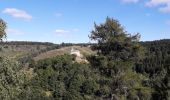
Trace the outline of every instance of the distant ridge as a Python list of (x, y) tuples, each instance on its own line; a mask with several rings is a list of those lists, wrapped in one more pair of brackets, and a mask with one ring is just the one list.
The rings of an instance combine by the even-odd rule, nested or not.
[(48, 42), (41, 42), (27, 41), (2, 41), (4, 42), (0, 42), (0, 44), (4, 44), (13, 45), (54, 45), (54, 43)]

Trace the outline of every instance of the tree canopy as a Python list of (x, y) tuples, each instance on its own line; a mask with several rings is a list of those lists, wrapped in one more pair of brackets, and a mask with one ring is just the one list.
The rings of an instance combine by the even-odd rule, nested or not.
[(134, 58), (138, 56), (139, 56), (139, 50), (141, 50), (141, 46), (138, 44), (140, 37), (139, 33), (132, 35), (128, 33), (124, 29), (118, 21), (114, 19), (107, 17), (106, 22), (102, 24), (98, 25), (95, 24), (94, 27), (94, 31), (93, 29), (91, 33), (90, 39), (93, 40), (97, 41), (97, 45), (94, 45), (93, 48), (95, 50), (97, 50), (99, 55), (106, 55), (111, 57), (111, 59), (115, 59), (113, 60), (120, 59), (125, 59)]
[[(16, 58), (10, 57), (0, 57), (0, 99), (5, 100), (73, 100), (169, 100), (170, 98), (170, 40), (166, 40), (147, 42), (139, 42), (140, 37), (139, 33), (132, 35), (126, 31), (120, 23), (116, 20), (108, 17), (105, 22), (99, 25), (95, 24), (90, 36), (90, 40), (91, 39), (96, 41), (96, 43), (91, 45), (92, 49), (98, 52), (91, 55), (84, 55), (88, 61), (87, 63), (79, 63), (75, 61), (75, 57), (71, 55), (59, 55), (55, 57), (36, 61), (32, 59), (34, 57), (31, 55), (26, 55), (17, 60)], [(48, 43), (24, 42), (1, 43), (0, 44), (11, 45), (53, 45)], [(2, 34), (1, 39), (6, 36), (5, 29), (7, 24), (2, 24), (1, 29), (3, 30)], [(58, 48), (72, 45), (74, 44), (64, 44), (56, 46)], [(48, 48), (49, 51), (53, 48)], [(41, 52), (46, 52), (46, 48), (44, 51)], [(78, 45), (84, 45), (83, 43)], [(39, 47), (37, 47), (40, 53)], [(1, 22), (5, 23), (3, 20)]]
[(2, 38), (6, 38), (7, 35), (6, 34), (5, 30), (7, 26), (6, 27), (6, 22), (4, 20), (0, 19), (0, 38), (2, 41)]
[(105, 23), (98, 25), (95, 24), (95, 27), (91, 34), (90, 38), (98, 43), (91, 48), (98, 51), (98, 55), (91, 58), (90, 59), (91, 66), (98, 70), (100, 74), (104, 79), (101, 79), (101, 81), (110, 81), (106, 84), (107, 83), (100, 83), (101, 87), (104, 85), (109, 86), (111, 90), (109, 91), (107, 95), (106, 95), (101, 92), (101, 95), (108, 98), (115, 100), (124, 100), (126, 99), (131, 100), (135, 100), (139, 98), (145, 100), (149, 100), (151, 97), (151, 93), (152, 89), (151, 88), (144, 85), (143, 82), (148, 79), (147, 77), (139, 74), (134, 71), (133, 68), (138, 61), (138, 60), (142, 59), (143, 49), (143, 47), (138, 43), (139, 41), (140, 35), (138, 34), (132, 36), (131, 34), (127, 33), (121, 25), (117, 20), (111, 18), (107, 18)]

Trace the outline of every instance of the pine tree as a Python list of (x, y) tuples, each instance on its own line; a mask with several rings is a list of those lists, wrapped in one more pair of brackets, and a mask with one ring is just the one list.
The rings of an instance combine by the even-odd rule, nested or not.
[(5, 30), (7, 26), (6, 27), (6, 22), (1, 19), (0, 20), (0, 38), (2, 41), (2, 38), (6, 38), (6, 34)]

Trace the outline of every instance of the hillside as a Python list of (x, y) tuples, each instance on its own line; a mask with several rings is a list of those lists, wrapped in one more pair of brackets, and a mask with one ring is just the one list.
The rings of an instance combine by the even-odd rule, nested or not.
[(0, 45), (0, 52), (1, 50), (0, 55), (2, 56), (11, 57), (9, 58), (14, 58), (18, 59), (23, 57), (26, 56), (30, 55), (34, 56), (32, 55), (37, 55), (43, 52), (45, 52), (49, 50), (56, 49), (57, 47), (57, 45), (51, 43), (45, 42), (46, 43), (40, 42), (34, 42), (18, 41), (13, 41), (11, 42), (1, 42)]
[(71, 49), (74, 48), (79, 50), (81, 54), (85, 56), (86, 55), (90, 55), (96, 53), (93, 51), (88, 47), (74, 46), (69, 46), (67, 47), (63, 47), (59, 49), (52, 50), (42, 53), (39, 55), (33, 58), (35, 61), (41, 60), (42, 59), (51, 58), (59, 55), (70, 54)]

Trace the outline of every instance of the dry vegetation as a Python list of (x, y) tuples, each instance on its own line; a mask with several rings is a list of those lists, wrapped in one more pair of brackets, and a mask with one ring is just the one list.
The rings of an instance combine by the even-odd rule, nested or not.
[(0, 45), (1, 52), (0, 53), (1, 56), (4, 56), (12, 58), (19, 58), (26, 55), (36, 52), (40, 51), (39, 50), (45, 49), (50, 46), (40, 45), (3, 45), (5, 46)]
[(81, 54), (86, 55), (94, 54), (96, 52), (92, 51), (89, 47), (73, 46), (68, 46), (70, 47), (64, 47), (60, 49), (57, 49), (46, 52), (41, 54), (36, 57), (34, 57), (34, 60), (37, 61), (42, 59), (51, 58), (59, 55), (70, 54), (71, 48), (75, 48), (79, 50), (81, 53)]

